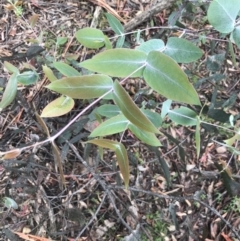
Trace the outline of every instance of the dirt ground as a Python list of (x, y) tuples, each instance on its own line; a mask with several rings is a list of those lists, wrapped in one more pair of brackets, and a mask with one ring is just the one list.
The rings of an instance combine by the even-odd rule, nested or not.
[[(13, 241), (28, 240), (40, 241), (51, 240), (123, 240), (127, 241), (148, 240), (158, 241), (163, 240), (191, 241), (204, 240), (240, 240), (239, 197), (240, 192), (239, 175), (239, 158), (212, 140), (221, 141), (229, 135), (212, 128), (203, 128), (201, 133), (202, 143), (200, 159), (196, 158), (194, 135), (194, 129), (166, 123), (161, 139), (162, 147), (158, 150), (142, 144), (129, 132), (124, 135), (123, 142), (128, 151), (130, 166), (130, 185), (128, 190), (124, 188), (113, 152), (104, 150), (104, 159), (101, 158), (96, 147), (85, 143), (95, 123), (89, 120), (92, 109), (60, 136), (56, 141), (61, 157), (66, 187), (59, 186), (59, 171), (54, 162), (54, 154), (50, 143), (27, 149), (15, 158), (0, 161), (0, 193), (2, 200), (0, 216), (0, 239)], [(4, 68), (5, 59), (22, 71), (31, 65), (38, 71), (40, 79), (34, 86), (19, 86), (17, 96), (11, 105), (0, 113), (0, 152), (32, 145), (47, 138), (43, 127), (36, 117), (49, 102), (55, 99), (57, 95), (44, 87), (48, 82), (42, 71), (43, 64), (53, 68), (53, 61), (65, 61), (66, 56), (75, 56), (78, 62), (91, 57), (95, 51), (84, 49), (75, 39), (76, 31), (85, 27), (95, 27), (101, 29), (110, 37), (114, 35), (107, 22), (103, 12), (109, 12), (120, 20), (128, 32), (146, 28), (144, 39), (159, 38), (165, 39), (180, 33), (165, 29), (150, 29), (155, 26), (167, 26), (167, 19), (177, 6), (169, 3), (169, 7), (148, 18), (147, 11), (159, 3), (151, 0), (134, 1), (136, 0), (111, 1), (95, 0), (84, 1), (74, 0), (62, 1), (42, 0), (16, 1), (14, 6), (5, 0), (0, 0), (0, 87), (5, 87), (10, 75)], [(89, 103), (78, 100), (70, 113), (61, 117), (43, 119), (52, 136), (59, 131)], [(220, 174), (215, 164), (218, 160), (224, 163), (230, 161), (234, 180), (229, 183), (232, 197), (224, 184), (224, 176)], [(226, 99), (240, 90), (240, 85), (225, 81), (219, 90), (222, 99)], [(210, 81), (203, 84), (197, 89), (202, 100), (211, 100), (214, 86)], [(18, 57), (20, 53), (25, 53), (33, 43), (45, 50), (29, 59)], [(149, 96), (142, 95), (137, 102), (160, 103), (165, 99), (153, 94)], [(164, 174), (163, 163), (169, 165), (171, 184), (169, 185)], [(237, 80), (239, 72), (226, 67), (225, 73)], [(6, 207), (6, 196), (17, 203), (17, 209)], [(196, 75), (202, 80), (205, 76), (206, 72), (200, 63)], [(126, 37), (127, 44), (133, 48), (136, 35), (132, 34)], [(133, 96), (136, 87), (134, 81), (125, 86)], [(239, 96), (231, 109), (235, 113), (239, 113)], [(134, 22), (138, 14), (147, 19), (136, 26)], [(60, 37), (67, 38), (66, 44), (58, 47), (57, 42)], [(207, 55), (211, 50), (210, 43), (206, 43), (204, 51)], [(200, 20), (203, 14), (200, 10), (195, 17)], [(191, 41), (196, 35), (187, 35)], [(189, 65), (189, 72), (195, 66)]]

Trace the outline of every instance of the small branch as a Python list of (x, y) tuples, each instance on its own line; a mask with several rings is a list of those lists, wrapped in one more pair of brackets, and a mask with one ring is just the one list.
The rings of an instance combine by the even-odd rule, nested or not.
[(127, 23), (124, 27), (126, 33), (132, 30), (145, 21), (152, 16), (168, 8), (173, 5), (174, 2), (177, 2), (174, 0), (161, 0), (160, 3), (154, 4), (147, 10), (138, 15)]

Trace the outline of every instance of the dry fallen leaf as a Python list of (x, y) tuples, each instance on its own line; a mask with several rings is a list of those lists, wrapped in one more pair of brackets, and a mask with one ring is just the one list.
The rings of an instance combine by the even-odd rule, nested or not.
[(40, 237), (34, 235), (21, 233), (22, 232), (13, 232), (16, 234), (21, 238), (26, 240), (29, 241), (53, 241), (51, 240), (46, 238)]

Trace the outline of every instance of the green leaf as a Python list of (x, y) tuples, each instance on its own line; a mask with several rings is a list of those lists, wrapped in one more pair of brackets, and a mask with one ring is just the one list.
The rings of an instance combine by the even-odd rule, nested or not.
[(13, 208), (14, 209), (18, 209), (18, 206), (16, 202), (12, 199), (8, 197), (4, 197), (3, 199), (4, 203), (4, 206), (8, 208), (8, 209)]
[(171, 120), (177, 124), (185, 126), (193, 126), (197, 124), (197, 114), (195, 112), (190, 109), (186, 107), (180, 107), (180, 108), (172, 110), (169, 110), (169, 111), (168, 115)]
[(84, 61), (78, 65), (92, 71), (116, 77), (126, 77), (132, 73), (131, 77), (138, 77), (142, 76), (143, 69), (138, 70), (136, 73), (132, 74), (135, 71), (140, 68), (145, 66), (146, 58), (147, 60), (147, 55), (141, 51), (134, 50), (130, 49), (110, 49), (96, 55), (91, 59), (89, 60)]
[(116, 48), (122, 48), (124, 44), (125, 40), (125, 36), (122, 36), (118, 38), (116, 44)]
[(156, 133), (160, 133), (157, 129), (151, 122), (142, 112), (132, 100), (128, 94), (125, 90), (119, 83), (118, 81), (115, 81), (113, 85), (114, 90), (113, 93), (113, 97), (114, 101), (127, 119), (135, 125), (143, 130), (150, 132)]
[(62, 46), (63, 45), (67, 42), (68, 38), (66, 37), (57, 37), (57, 42), (55, 43), (59, 46)]
[(165, 101), (164, 101), (162, 105), (161, 114), (162, 119), (166, 118), (165, 117), (168, 113), (170, 109), (172, 102), (173, 101), (169, 99)]
[(51, 102), (44, 108), (42, 112), (41, 117), (56, 117), (64, 115), (70, 111), (71, 111), (74, 106), (74, 100), (71, 98), (67, 96), (62, 96), (58, 98)]
[(6, 68), (9, 73), (17, 73), (18, 75), (19, 71), (15, 66), (10, 63), (6, 61), (4, 61), (4, 68)]
[(107, 49), (112, 49), (112, 44), (109, 39), (108, 36), (104, 35), (105, 43), (106, 50)]
[(98, 49), (104, 46), (105, 42), (105, 38), (103, 32), (97, 29), (91, 28), (84, 28), (79, 30), (78, 30), (75, 35), (77, 39), (83, 46), (87, 48)]
[(233, 31), (235, 23), (236, 18), (240, 9), (240, 0), (233, 0), (229, 1), (223, 0), (216, 0), (212, 1), (208, 9), (207, 15), (210, 23), (215, 29), (222, 33), (229, 33)]
[(229, 139), (223, 141), (229, 146), (232, 146), (235, 142), (236, 141), (240, 141), (240, 129), (238, 129), (236, 134), (232, 137)]
[(23, 72), (22, 73), (17, 75), (17, 81), (22, 84), (25, 85), (31, 85), (36, 83), (39, 78), (39, 76), (36, 71), (33, 71), (32, 70)]
[(147, 109), (141, 109), (141, 110), (146, 117), (153, 123), (156, 128), (159, 128), (162, 124), (162, 120), (161, 115), (157, 113)]
[(232, 39), (233, 39), (235, 44), (236, 44), (239, 49), (240, 49), (240, 28), (238, 25), (238, 28), (237, 26), (231, 34), (232, 35)]
[(67, 64), (60, 62), (53, 62), (53, 66), (62, 74), (67, 77), (80, 76), (82, 75), (75, 69)]
[(160, 52), (164, 50), (165, 45), (163, 41), (159, 39), (152, 39), (147, 41), (143, 43), (142, 43), (137, 47), (135, 48), (138, 50), (145, 52), (146, 54), (150, 53), (150, 52), (155, 50), (156, 51), (160, 51)]
[(190, 42), (184, 39), (175, 37), (170, 37), (167, 42), (166, 47), (164, 51), (164, 53), (175, 60), (176, 62), (181, 63), (189, 63), (198, 60), (203, 55), (203, 51), (199, 48)]
[(196, 125), (195, 138), (196, 143), (197, 159), (198, 159), (200, 155), (201, 146), (200, 145), (200, 119), (197, 115), (197, 119), (196, 117), (197, 121)]
[(97, 112), (101, 115), (107, 117), (113, 117), (120, 114), (121, 113), (119, 108), (115, 105), (110, 104), (106, 104), (104, 105), (103, 105), (98, 108), (97, 107)]
[(15, 97), (17, 92), (17, 73), (13, 73), (15, 74), (12, 74), (9, 80), (5, 90), (2, 97), (0, 104), (0, 112), (9, 105), (11, 104)]
[(105, 13), (106, 16), (110, 26), (115, 33), (119, 35), (122, 35), (124, 32), (124, 28), (123, 26), (117, 18), (112, 15), (108, 13)]
[(57, 78), (53, 73), (53, 72), (49, 67), (45, 65), (46, 66), (41, 67), (43, 68), (43, 71), (46, 76), (49, 80), (51, 82), (53, 82), (57, 80)]
[(125, 185), (127, 187), (129, 183), (129, 162), (126, 149), (125, 148), (122, 144), (118, 142), (105, 139), (95, 139), (87, 142), (87, 143), (91, 143), (99, 146), (104, 148), (108, 148), (116, 152), (117, 159), (121, 174), (122, 174)]
[(127, 152), (123, 144), (119, 143), (119, 144), (115, 146), (117, 147), (115, 151), (117, 159), (118, 164), (120, 169), (121, 174), (122, 174), (126, 189), (128, 187), (129, 183), (129, 178), (130, 174), (129, 169), (129, 162)]
[(157, 137), (155, 136), (156, 135), (150, 132), (144, 131), (140, 129), (136, 126), (131, 123), (129, 124), (129, 128), (134, 135), (144, 143), (152, 146), (161, 146), (161, 144)]
[(101, 96), (107, 92), (112, 89), (113, 85), (112, 79), (109, 77), (105, 75), (88, 75), (90, 76), (69, 77), (58, 80), (51, 83), (47, 86), (46, 85), (47, 88), (67, 96), (78, 99), (89, 99), (96, 98)]
[(191, 83), (189, 82), (186, 74), (182, 70), (179, 66), (174, 60), (162, 53), (155, 51), (149, 53), (147, 60), (147, 65), (143, 73), (144, 78), (149, 86), (154, 90), (166, 97), (172, 100), (183, 102), (190, 104), (201, 105), (197, 94)]
[(105, 136), (114, 134), (122, 132), (126, 130), (127, 129), (130, 122), (129, 122), (124, 115), (120, 114), (120, 115), (113, 117), (107, 120), (102, 123), (96, 128), (93, 131), (90, 135), (90, 137)]

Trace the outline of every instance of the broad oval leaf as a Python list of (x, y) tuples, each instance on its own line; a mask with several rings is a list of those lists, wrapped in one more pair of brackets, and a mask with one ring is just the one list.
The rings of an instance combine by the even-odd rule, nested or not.
[(47, 86), (46, 87), (52, 90), (70, 97), (78, 99), (89, 99), (96, 98), (101, 96), (107, 92), (112, 89), (113, 85), (112, 79), (109, 77), (105, 75), (88, 75), (90, 76), (69, 77), (58, 80), (51, 83)]
[(109, 24), (112, 29), (116, 34), (120, 35), (124, 33), (124, 28), (123, 26), (117, 18), (112, 15), (108, 13), (105, 13), (106, 16)]
[(31, 85), (36, 83), (39, 78), (39, 76), (37, 72), (32, 70), (28, 70), (30, 71), (25, 71), (20, 74), (17, 75), (17, 81), (22, 84), (25, 85)]
[(169, 110), (169, 111), (168, 115), (171, 120), (177, 124), (179, 124), (185, 126), (195, 126), (197, 123), (197, 114), (193, 111), (190, 109), (186, 107), (181, 107), (177, 109)]
[(75, 37), (76, 35), (77, 40), (85, 47), (87, 48), (98, 49), (104, 46), (105, 44), (105, 39), (104, 35), (102, 31), (97, 29), (86, 27), (88, 28), (84, 28), (77, 31)]
[(235, 23), (236, 18), (240, 9), (240, 0), (233, 0), (229, 1), (223, 0), (216, 0), (212, 1), (208, 9), (207, 15), (210, 23), (215, 29), (222, 33), (229, 33), (233, 31)]
[(2, 97), (0, 104), (0, 112), (9, 105), (11, 104), (15, 97), (17, 92), (17, 73), (13, 73), (15, 74), (12, 74), (8, 82), (5, 90)]
[(81, 76), (81, 73), (80, 73), (75, 69), (67, 64), (60, 62), (53, 62), (53, 66), (62, 74), (67, 77), (80, 76)]
[(160, 52), (153, 51), (149, 53), (147, 61), (147, 65), (144, 70), (143, 74), (144, 78), (149, 86), (154, 90), (166, 97), (172, 100), (183, 102), (190, 104), (201, 105), (196, 91), (192, 85), (188, 80), (187, 76), (173, 59)]
[(203, 54), (202, 50), (190, 42), (184, 39), (175, 37), (170, 37), (172, 38), (169, 38), (165, 48), (164, 53), (175, 60), (176, 62), (181, 63), (189, 63), (198, 60)]
[(150, 132), (144, 131), (140, 129), (136, 126), (131, 123), (130, 122), (129, 128), (136, 137), (144, 143), (152, 146), (161, 146), (161, 144), (157, 137), (155, 136), (156, 135)]
[(125, 90), (119, 83), (118, 81), (115, 81), (113, 85), (113, 90), (114, 88), (113, 95), (113, 99), (114, 101), (127, 119), (135, 125), (140, 128), (146, 131), (154, 133), (160, 133), (157, 129), (152, 123), (142, 112), (132, 100), (128, 94)]
[(124, 115), (120, 114), (120, 115), (113, 117), (107, 120), (102, 123), (96, 128), (93, 131), (90, 135), (90, 137), (105, 136), (114, 134), (122, 132), (127, 129), (128, 126), (130, 122), (129, 122)]
[[(133, 77), (138, 77), (142, 76), (143, 69), (138, 68), (144, 67), (146, 62), (147, 56), (144, 52), (130, 49), (123, 49), (110, 49), (96, 55), (92, 59), (84, 61), (78, 65), (92, 71), (108, 75), (115, 77), (127, 77), (129, 74)], [(137, 69), (138, 71), (134, 73)]]
[(109, 104), (105, 104), (103, 105), (98, 108), (97, 109), (98, 114), (99, 114), (106, 117), (113, 117), (120, 114), (121, 112), (119, 108), (115, 105)]
[(55, 117), (64, 115), (70, 111), (71, 111), (74, 106), (74, 101), (71, 97), (65, 96), (61, 96), (50, 103), (44, 108), (42, 112), (41, 117)]
[(156, 51), (163, 51), (165, 46), (164, 42), (160, 39), (152, 39), (147, 41), (143, 43), (142, 43), (137, 47), (135, 48), (138, 50), (145, 52), (147, 55), (150, 52), (155, 50)]
[(129, 162), (127, 152), (124, 146), (120, 143), (115, 141), (104, 139), (95, 139), (87, 142), (87, 143), (91, 143), (99, 146), (104, 148), (108, 148), (116, 152), (117, 160), (119, 165), (120, 171), (123, 177), (126, 188), (127, 187), (129, 183), (129, 174), (130, 176), (129, 167)]

